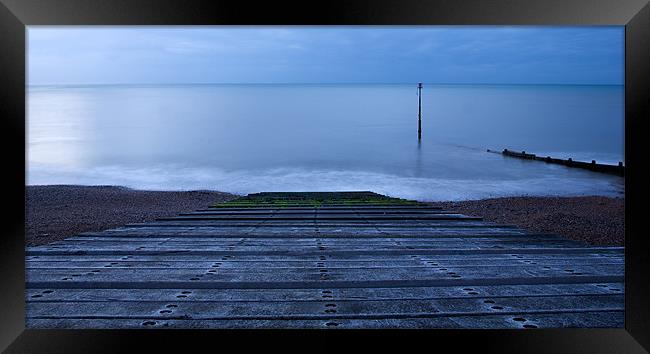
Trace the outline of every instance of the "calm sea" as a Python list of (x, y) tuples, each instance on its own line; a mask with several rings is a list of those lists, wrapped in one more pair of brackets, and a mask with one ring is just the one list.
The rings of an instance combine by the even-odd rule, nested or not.
[(28, 88), (27, 139), (27, 184), (50, 184), (119, 185), (149, 190), (185, 190), (206, 189), (240, 193), (264, 191), (349, 190), (368, 190), (399, 197), (426, 200), (456, 200), (515, 195), (598, 195), (623, 196), (623, 178), (566, 167), (503, 157), (485, 150), (507, 148), (545, 155), (608, 163), (624, 162), (624, 92), (622, 86), (424, 85), (422, 100), (422, 142), (417, 141), (417, 85), (261, 85), (33, 86)]

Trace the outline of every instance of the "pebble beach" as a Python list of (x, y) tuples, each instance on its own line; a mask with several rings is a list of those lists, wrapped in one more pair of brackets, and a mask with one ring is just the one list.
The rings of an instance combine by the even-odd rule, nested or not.
[[(113, 186), (45, 185), (43, 186), (26, 186), (26, 246), (41, 245), (61, 240), (79, 233), (99, 231), (122, 226), (126, 224), (153, 221), (157, 218), (174, 216), (183, 212), (188, 212), (207, 207), (215, 203), (228, 201), (239, 197), (238, 195), (214, 191), (145, 191)], [(624, 199), (598, 196), (579, 197), (509, 197), (456, 202), (443, 202), (433, 203), (447, 209), (455, 210), (467, 215), (481, 216), (487, 221), (516, 225), (533, 232), (558, 234), (571, 239), (585, 242), (592, 245), (612, 245), (623, 246), (624, 234)]]

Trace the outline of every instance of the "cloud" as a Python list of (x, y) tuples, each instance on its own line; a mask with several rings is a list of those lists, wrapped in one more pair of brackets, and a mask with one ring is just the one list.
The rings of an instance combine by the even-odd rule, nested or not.
[(164, 50), (169, 52), (183, 54), (188, 54), (205, 53), (210, 52), (214, 50), (213, 46), (209, 43), (196, 41), (179, 41), (170, 43), (164, 47)]
[[(253, 82), (404, 82), (416, 80), (426, 82), (450, 82), (623, 84), (624, 61), (623, 27), (506, 27), (492, 26), (438, 27), (434, 26), (398, 27), (237, 26), (141, 27), (30, 27), (28, 31), (28, 50), (29, 78), (31, 84), (56, 83), (113, 83), (119, 80), (129, 83)], [(514, 66), (521, 69), (515, 74), (508, 73)]]

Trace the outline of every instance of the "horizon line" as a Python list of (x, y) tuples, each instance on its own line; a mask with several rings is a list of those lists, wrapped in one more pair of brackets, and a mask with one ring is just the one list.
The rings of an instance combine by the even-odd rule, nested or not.
[[(166, 83), (30, 83), (26, 83), (25, 87), (50, 86), (146, 86), (144, 85), (155, 86), (186, 85), (415, 85), (419, 82), (168, 82)], [(480, 82), (459, 82), (455, 83), (443, 82), (420, 82), (424, 85), (482, 85), (519, 86), (624, 86), (624, 83), (502, 83)]]

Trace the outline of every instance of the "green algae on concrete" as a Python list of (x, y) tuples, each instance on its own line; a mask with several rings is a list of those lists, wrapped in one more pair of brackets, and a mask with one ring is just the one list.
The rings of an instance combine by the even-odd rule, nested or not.
[(286, 207), (316, 207), (340, 205), (347, 206), (360, 206), (364, 205), (377, 206), (389, 206), (396, 205), (400, 206), (411, 205), (426, 205), (428, 204), (415, 201), (385, 196), (377, 193), (366, 191), (355, 191), (351, 192), (289, 192), (277, 193), (273, 192), (255, 193), (227, 202), (213, 205), (214, 208), (250, 207), (277, 207), (281, 208)]

